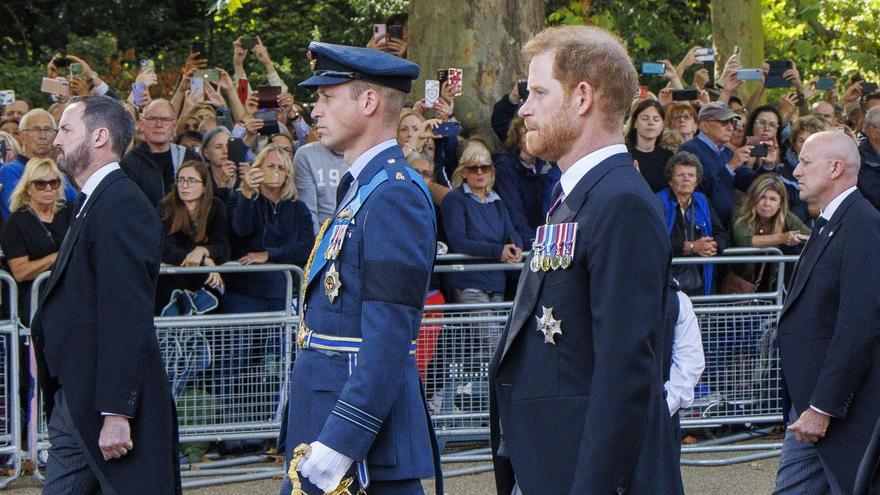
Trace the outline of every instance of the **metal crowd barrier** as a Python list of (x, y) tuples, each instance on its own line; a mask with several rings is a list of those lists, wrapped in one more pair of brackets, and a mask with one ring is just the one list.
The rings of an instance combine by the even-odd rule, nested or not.
[[(700, 324), (707, 366), (696, 389), (694, 405), (680, 412), (682, 427), (708, 429), (726, 425), (776, 424), (782, 422), (782, 406), (778, 349), (775, 342), (776, 325), (784, 293), (785, 264), (795, 262), (798, 256), (787, 256), (777, 249), (733, 248), (715, 257), (687, 257), (673, 259), (674, 265), (766, 263), (778, 265), (775, 291), (765, 293), (697, 296), (691, 298)], [(434, 354), (422, 363), (429, 406), (438, 436), (442, 443), (458, 441), (484, 440), (488, 438), (488, 366), (513, 302), (480, 304), (447, 304), (426, 306), (422, 330), (429, 329), (434, 336)], [(521, 270), (522, 264), (485, 263), (478, 259), (461, 255), (439, 256), (435, 271), (441, 273), (496, 270)], [(683, 447), (685, 453), (720, 452), (742, 450), (740, 446), (729, 446), (721, 438), (710, 443)], [(480, 452), (474, 455), (449, 456), (449, 462), (470, 462), (488, 459), (488, 454)], [(769, 456), (763, 453), (731, 459), (734, 463)], [(777, 455), (778, 444), (769, 444), (773, 451), (768, 455)]]
[[(302, 304), (293, 305), (294, 294), (299, 295), (303, 271), (293, 265), (229, 265), (192, 268), (162, 267), (162, 276), (212, 272), (231, 273), (277, 271), (284, 273), (287, 281), (285, 310), (279, 312), (155, 318), (156, 331), (177, 406), (181, 445), (191, 442), (277, 438), (288, 390), (288, 371), (295, 360), (295, 332), (302, 313)], [(698, 386), (693, 406), (681, 412), (682, 428), (711, 428), (727, 424), (771, 424), (781, 422), (778, 350), (775, 344), (775, 326), (782, 303), (785, 263), (797, 261), (797, 256), (785, 256), (777, 249), (727, 249), (722, 256), (676, 258), (672, 264), (698, 264), (778, 263), (777, 284), (774, 292), (740, 295), (715, 295), (691, 297), (700, 323), (707, 367)], [(420, 343), (419, 362), (433, 421), (441, 443), (488, 439), (488, 368), (513, 302), (478, 304), (438, 304), (425, 306)], [(43, 460), (48, 445), (47, 430), (38, 394), (34, 401), (39, 421), (32, 421), (29, 452), (15, 448), (23, 439), (17, 414), (5, 414), (18, 409), (18, 329), (16, 285), (10, 275), (0, 271), (0, 277), (9, 288), (11, 318), (0, 322), (0, 408), (0, 455), (12, 455), (13, 476), (0, 480), (0, 489), (18, 476), (22, 459)], [(270, 460), (264, 455), (182, 465), (186, 488), (277, 476), (278, 468), (242, 468), (245, 464)], [(778, 455), (779, 444), (759, 444), (751, 448), (728, 444), (767, 430), (707, 441), (683, 448), (683, 453), (727, 452), (746, 450), (770, 450), (727, 460), (683, 460), (682, 464), (717, 465)], [(436, 274), (470, 271), (520, 271), (523, 264), (488, 263), (462, 254), (437, 256)], [(490, 456), (484, 448), (443, 457), (445, 463), (486, 461)], [(480, 466), (445, 472), (448, 477), (486, 469)], [(35, 301), (48, 272), (35, 279), (32, 292)]]
[(20, 394), (19, 390), (20, 378), (18, 304), (17, 285), (14, 279), (8, 272), (0, 271), (0, 291), (5, 291), (7, 297), (2, 299), (9, 316), (0, 321), (0, 466), (0, 490), (20, 476), (21, 472), (22, 462), (26, 454), (22, 448), (22, 431)]
[[(154, 318), (156, 332), (177, 409), (180, 442), (183, 450), (189, 443), (240, 440), (265, 440), (277, 438), (288, 393), (288, 372), (295, 358), (295, 333), (301, 317), (301, 304), (294, 305), (294, 296), (299, 297), (304, 274), (301, 268), (293, 265), (241, 265), (231, 263), (220, 266), (187, 268), (162, 266), (160, 276), (218, 273), (225, 274), (264, 272), (281, 272), (286, 278), (285, 307), (282, 311), (239, 314), (213, 314)], [(33, 422), (32, 459), (44, 461), (48, 446), (48, 431), (41, 399), (37, 393), (39, 420)], [(203, 469), (218, 477), (207, 481), (184, 482), (185, 487), (232, 482), (228, 472), (217, 469), (224, 465), (223, 461), (210, 463), (210, 470), (198, 463), (182, 465), (184, 479), (192, 478), (187, 471)], [(48, 271), (36, 279), (32, 291), (35, 302), (43, 283), (48, 277)], [(248, 463), (267, 461), (267, 456), (252, 456), (246, 459)], [(37, 468), (33, 473), (38, 480), (42, 480), (43, 474)], [(31, 314), (37, 311), (34, 303)], [(233, 464), (242, 464), (240, 459)]]

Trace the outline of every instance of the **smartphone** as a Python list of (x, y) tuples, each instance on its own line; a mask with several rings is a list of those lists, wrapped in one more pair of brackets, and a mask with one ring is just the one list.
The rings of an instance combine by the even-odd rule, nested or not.
[(153, 59), (141, 59), (140, 64), (141, 72), (151, 72), (155, 73), (155, 65)]
[(258, 109), (271, 109), (278, 108), (277, 98), (281, 93), (281, 86), (257, 86), (258, 100)]
[(820, 77), (815, 84), (815, 88), (818, 90), (829, 90), (833, 89), (836, 80), (832, 77)]
[(522, 101), (526, 101), (529, 96), (529, 92), (527, 80), (518, 82), (518, 86), (517, 90), (519, 94)]
[(640, 99), (644, 99), (648, 98), (649, 90), (648, 86), (642, 85), (639, 86), (638, 94), (637, 98)]
[(2, 90), (0, 93), (0, 106), (10, 105), (15, 102), (15, 90)]
[(236, 138), (230, 137), (227, 143), (227, 159), (233, 162), (237, 165), (246, 161), (246, 147), (241, 138)]
[(5, 140), (0, 140), (0, 163), (5, 163), (7, 151), (7, 144)]
[(439, 137), (453, 137), (458, 136), (461, 132), (461, 125), (457, 122), (451, 121), (442, 123), (433, 129), (434, 136)]
[(198, 95), (198, 98), (202, 98), (204, 94), (204, 89), (205, 79), (198, 77), (193, 77), (190, 82), (190, 90), (192, 95)]
[(425, 80), (425, 108), (433, 108), (439, 98), (440, 94), (440, 82), (437, 80)]
[(764, 86), (766, 88), (783, 88), (792, 87), (792, 83), (784, 78), (783, 75), (785, 72), (793, 67), (791, 60), (770, 60), (766, 62), (769, 66), (769, 71), (765, 79)]
[(82, 64), (78, 63), (72, 63), (69, 67), (69, 74), (71, 77), (78, 76), (82, 76), (84, 73), (84, 68)]
[(386, 24), (373, 24), (373, 39), (376, 40), (383, 38), (386, 34)]
[(864, 82), (862, 86), (862, 95), (865, 96), (869, 95), (877, 91), (878, 85), (875, 83)]
[(139, 107), (143, 106), (144, 102), (144, 97), (146, 90), (145, 84), (142, 82), (136, 82), (132, 84), (132, 93), (135, 106)]
[(249, 50), (254, 48), (256, 46), (257, 42), (257, 38), (253, 37), (243, 37), (240, 39), (240, 43), (242, 47), (242, 48), (247, 49)]
[(55, 79), (46, 77), (42, 77), (41, 91), (63, 97), (69, 96), (68, 81), (63, 79)]
[(249, 88), (249, 84), (247, 79), (242, 78), (238, 80), (237, 91), (238, 97), (243, 105), (247, 101)]
[(221, 107), (216, 109), (216, 121), (218, 125), (230, 130), (233, 128), (233, 123), (230, 111), (230, 109), (225, 107)]
[(254, 114), (255, 118), (263, 120), (264, 126), (258, 130), (258, 134), (265, 136), (271, 136), (279, 133), (279, 126), (277, 120), (277, 111), (274, 109), (264, 109), (259, 111)]
[(665, 64), (658, 62), (643, 62), (642, 66), (641, 71), (643, 75), (661, 75), (665, 73)]
[(279, 173), (276, 169), (267, 167), (262, 169), (263, 171), (264, 182), (269, 183), (277, 183), (280, 177)]
[(448, 86), (450, 90), (452, 96), (457, 97), (462, 95), (462, 86), (463, 70), (459, 68), (448, 68)]
[(752, 146), (752, 150), (749, 156), (756, 157), (766, 157), (768, 154), (768, 145), (763, 142), (761, 136), (749, 136), (747, 139), (747, 145)]
[(447, 69), (440, 69), (437, 73), (437, 79), (441, 84), (441, 85), (448, 80), (449, 76), (449, 70)]
[(710, 62), (714, 62), (715, 52), (713, 48), (702, 48), (695, 51), (695, 56), (696, 60), (703, 63)]
[(206, 49), (204, 41), (193, 40), (191, 46), (191, 53), (195, 54), (196, 53), (201, 54), (200, 58), (206, 58), (207, 52), (206, 54)]
[(698, 99), (699, 94), (697, 89), (677, 89), (672, 91), (672, 101), (689, 101)]
[(403, 25), (392, 25), (388, 27), (388, 34), (390, 38), (398, 39), (403, 40)]
[(203, 79), (208, 82), (214, 83), (214, 84), (218, 83), (219, 77), (219, 72), (215, 69), (201, 69), (194, 72), (193, 78), (199, 78)]
[(762, 77), (762, 70), (757, 68), (749, 68), (747, 69), (740, 69), (736, 71), (736, 78), (741, 81), (760, 81)]

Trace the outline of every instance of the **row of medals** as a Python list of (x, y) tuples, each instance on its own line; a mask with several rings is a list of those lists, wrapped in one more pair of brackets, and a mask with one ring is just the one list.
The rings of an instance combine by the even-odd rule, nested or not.
[(545, 272), (552, 270), (567, 269), (570, 265), (572, 261), (572, 257), (568, 254), (562, 255), (557, 254), (551, 255), (542, 255), (540, 249), (537, 248), (530, 261), (530, 268), (532, 272), (544, 271)]

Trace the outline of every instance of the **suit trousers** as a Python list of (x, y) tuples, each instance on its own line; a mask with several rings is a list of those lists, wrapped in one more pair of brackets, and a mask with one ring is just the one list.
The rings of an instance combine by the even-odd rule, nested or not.
[[(822, 458), (813, 444), (797, 441), (794, 432), (786, 431), (784, 438), (780, 464), (776, 479), (776, 485), (772, 495), (785, 495), (789, 494), (806, 495), (844, 495), (844, 491)], [(792, 422), (796, 421), (799, 416), (792, 407), (789, 414)]]
[(73, 424), (63, 394), (60, 389), (55, 395), (55, 405), (48, 427), (50, 446), (46, 472), (46, 478), (42, 493), (44, 495), (62, 495), (75, 493), (85, 495), (96, 494), (109, 495), (117, 493), (99, 471), (95, 462), (86, 452), (81, 438)]

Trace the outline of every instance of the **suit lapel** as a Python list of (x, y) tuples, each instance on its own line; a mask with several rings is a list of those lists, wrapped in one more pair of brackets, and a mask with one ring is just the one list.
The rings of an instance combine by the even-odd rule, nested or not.
[(782, 308), (780, 315), (784, 314), (796, 298), (801, 294), (812, 271), (825, 249), (831, 241), (841, 224), (847, 209), (858, 199), (863, 197), (857, 189), (849, 195), (841, 204), (835, 212), (832, 219), (826, 224), (821, 233), (815, 233), (818, 237), (815, 245), (809, 246), (807, 252), (797, 262), (793, 276), (792, 288)]
[(75, 244), (84, 225), (87, 220), (89, 213), (96, 203), (100, 195), (111, 183), (126, 175), (122, 170), (116, 170), (103, 179), (88, 198), (80, 214), (74, 218), (73, 222), (65, 236), (63, 241), (57, 258), (51, 269), (51, 273), (41, 299), (42, 302), (52, 290), (66, 267)]
[[(507, 335), (502, 352), (501, 361), (506, 355), (514, 340), (533, 314), (537, 303), (546, 272), (541, 271), (533, 272), (528, 268), (531, 258), (534, 254), (534, 249), (528, 260), (524, 260), (524, 267), (521, 274), (514, 304), (508, 322)], [(630, 154), (619, 154), (607, 158), (585, 175), (560, 205), (550, 218), (550, 224), (568, 223), (573, 221), (586, 202), (590, 191), (600, 180), (615, 168), (621, 166), (634, 166)]]

